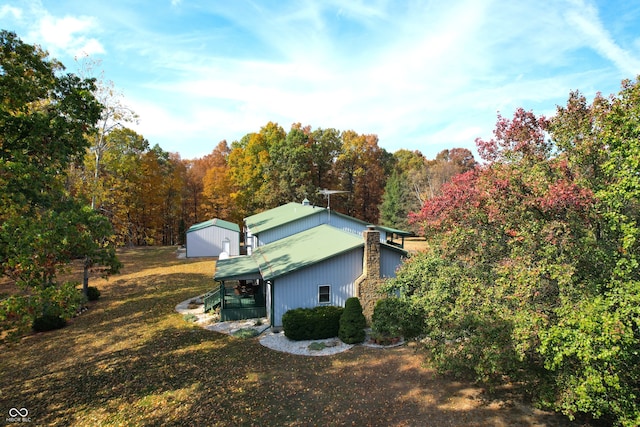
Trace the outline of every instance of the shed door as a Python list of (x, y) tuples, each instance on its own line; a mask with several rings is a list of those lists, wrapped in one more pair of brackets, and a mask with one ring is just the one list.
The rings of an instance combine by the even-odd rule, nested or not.
[(230, 241), (229, 239), (225, 239), (223, 242), (223, 252), (230, 254)]

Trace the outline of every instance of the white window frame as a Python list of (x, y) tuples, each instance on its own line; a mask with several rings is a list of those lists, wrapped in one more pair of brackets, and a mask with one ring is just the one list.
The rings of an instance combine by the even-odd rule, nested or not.
[[(321, 285), (318, 285), (318, 303), (321, 304), (331, 304), (331, 285), (325, 284)], [(321, 293), (321, 288), (328, 288), (328, 293)], [(325, 301), (323, 301), (321, 297), (324, 295), (325, 295), (329, 298)]]

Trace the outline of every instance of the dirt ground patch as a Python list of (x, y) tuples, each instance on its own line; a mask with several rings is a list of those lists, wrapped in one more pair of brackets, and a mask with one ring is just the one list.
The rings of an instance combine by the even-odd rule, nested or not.
[(213, 288), (214, 259), (178, 259), (173, 248), (146, 248), (120, 251), (124, 267), (121, 274), (107, 281), (93, 280), (102, 292), (102, 298), (64, 329), (27, 336), (17, 343), (0, 348), (0, 411), (5, 419), (11, 408), (26, 408), (33, 425), (109, 426), (113, 425), (304, 426), (310, 425), (409, 426), (559, 426), (571, 425), (564, 417), (536, 410), (519, 403), (516, 396), (492, 398), (482, 389), (470, 383), (451, 381), (441, 377), (424, 365), (424, 356), (416, 346), (405, 346), (393, 349), (375, 349), (358, 346), (344, 353), (323, 357), (296, 356), (271, 350), (260, 345), (258, 338), (242, 339), (204, 329), (186, 321), (175, 310), (176, 304)]

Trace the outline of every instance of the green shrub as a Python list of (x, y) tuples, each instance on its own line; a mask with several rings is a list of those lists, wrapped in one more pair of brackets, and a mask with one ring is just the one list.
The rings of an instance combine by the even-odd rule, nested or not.
[(332, 338), (338, 336), (340, 317), (343, 311), (342, 307), (330, 306), (319, 306), (312, 308), (301, 308), (289, 310), (283, 315), (282, 320), (284, 332), (286, 337), (293, 340), (306, 340)]
[(388, 297), (380, 300), (376, 303), (372, 317), (372, 330), (382, 336), (391, 337), (397, 337), (402, 336), (406, 338), (412, 338), (418, 335), (422, 332), (422, 321), (419, 315), (413, 311), (411, 305), (407, 301), (394, 297)]
[(308, 349), (312, 351), (320, 351), (326, 348), (327, 347), (325, 343), (321, 342), (313, 342), (308, 345)]
[(242, 328), (237, 330), (232, 333), (232, 336), (243, 339), (250, 338), (254, 337), (258, 335), (258, 333), (255, 329), (251, 328)]
[(358, 298), (356, 297), (352, 297), (347, 299), (344, 310), (340, 318), (339, 325), (339, 331), (338, 336), (345, 344), (356, 344), (364, 341), (366, 335), (364, 329), (366, 326), (366, 319), (362, 312), (362, 307)]
[(282, 317), (283, 328), (286, 337), (293, 340), (300, 340), (311, 339), (307, 337), (312, 336), (313, 329), (313, 325), (310, 319), (311, 315), (309, 309), (298, 308), (298, 309), (287, 310)]
[(314, 330), (314, 336), (310, 339), (321, 339), (330, 338), (338, 336), (340, 318), (343, 312), (343, 308), (334, 306), (319, 306), (312, 309), (312, 318), (315, 319), (316, 324)]
[(99, 299), (101, 294), (98, 288), (97, 287), (89, 286), (87, 289), (87, 297), (88, 301), (95, 301)]
[(562, 316), (559, 322), (543, 332), (540, 353), (545, 359), (545, 367), (555, 375), (556, 397), (552, 403), (571, 419), (582, 412), (611, 425), (640, 426), (640, 344), (638, 329), (640, 322), (640, 282), (629, 282), (619, 284), (615, 292), (587, 299), (560, 312)]
[(67, 323), (65, 319), (59, 316), (47, 314), (36, 318), (33, 323), (33, 330), (36, 332), (43, 332), (58, 329), (65, 327)]
[(198, 317), (192, 313), (188, 313), (183, 315), (183, 320), (184, 320), (188, 322), (196, 322), (198, 319)]

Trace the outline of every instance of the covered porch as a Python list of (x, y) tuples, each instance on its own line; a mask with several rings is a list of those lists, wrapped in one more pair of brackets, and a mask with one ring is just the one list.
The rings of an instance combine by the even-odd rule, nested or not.
[(249, 255), (218, 260), (214, 277), (218, 286), (204, 297), (205, 312), (220, 306), (220, 321), (228, 321), (267, 317), (267, 308), (266, 287), (261, 277), (258, 267)]

